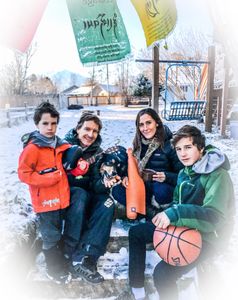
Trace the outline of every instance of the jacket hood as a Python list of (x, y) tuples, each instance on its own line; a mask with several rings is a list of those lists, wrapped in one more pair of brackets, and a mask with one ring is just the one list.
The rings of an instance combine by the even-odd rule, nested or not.
[(64, 140), (65, 140), (71, 144), (73, 145), (77, 145), (80, 146), (80, 145), (79, 141), (77, 137), (77, 133), (75, 129), (73, 128), (74, 129), (70, 129), (66, 134), (64, 138)]
[(209, 145), (205, 148), (205, 153), (202, 158), (193, 165), (192, 168), (193, 171), (199, 174), (208, 174), (221, 167), (227, 170), (231, 169), (230, 168), (230, 164), (228, 159), (226, 155), (223, 153), (217, 148), (213, 146)]
[[(47, 143), (47, 138), (43, 137), (37, 130), (30, 133), (27, 133), (22, 136), (21, 140), (23, 143), (23, 148), (24, 148), (30, 143), (32, 143), (40, 147), (52, 147), (52, 140), (48, 142)], [(65, 141), (63, 141), (57, 136), (55, 136), (55, 146), (57, 147), (63, 144), (69, 144)]]

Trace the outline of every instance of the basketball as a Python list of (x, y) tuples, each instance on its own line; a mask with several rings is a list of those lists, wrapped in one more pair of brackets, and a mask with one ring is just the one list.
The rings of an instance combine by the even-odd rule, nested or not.
[(171, 265), (178, 266), (185, 266), (195, 261), (198, 257), (200, 253), (202, 245), (202, 240), (200, 232), (194, 229), (186, 227), (178, 227), (171, 225), (164, 229), (156, 228), (154, 232), (153, 240), (154, 248), (161, 258), (167, 263)]

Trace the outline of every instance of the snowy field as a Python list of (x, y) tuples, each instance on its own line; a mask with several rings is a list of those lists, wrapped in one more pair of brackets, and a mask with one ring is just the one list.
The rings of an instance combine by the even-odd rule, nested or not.
[[(34, 215), (31, 210), (30, 201), (28, 190), (26, 185), (20, 183), (17, 174), (17, 167), (18, 157), (22, 149), (21, 137), (24, 133), (36, 130), (32, 120), (10, 128), (0, 128), (0, 166), (1, 168), (0, 179), (0, 266), (8, 258), (8, 254), (14, 249), (16, 243), (28, 238), (24, 230), (31, 220), (34, 220)], [(121, 145), (127, 148), (132, 146), (131, 145), (135, 130), (134, 122), (136, 115), (140, 108), (127, 108), (120, 106), (102, 106), (98, 107), (89, 107), (85, 109), (95, 110), (100, 109), (100, 114), (103, 124), (103, 129), (101, 133), (103, 140), (103, 149), (112, 146), (116, 143)], [(227, 251), (224, 257), (218, 259), (221, 273), (224, 280), (221, 297), (220, 299), (237, 299), (234, 295), (236, 287), (238, 264), (237, 266), (238, 234), (238, 218), (236, 218), (237, 222), (231, 244), (227, 246)], [(211, 143), (224, 151), (227, 155), (231, 164), (231, 168), (230, 172), (235, 188), (236, 195), (238, 195), (238, 141), (230, 139), (221, 139), (218, 132), (214, 129), (212, 134), (206, 134), (207, 138), (207, 143)], [(81, 114), (81, 111), (71, 111), (65, 110), (61, 112), (61, 118), (57, 133), (61, 138), (70, 129), (75, 126)], [(166, 123), (172, 131), (175, 131), (187, 122), (184, 121)], [(122, 249), (118, 255), (118, 261), (122, 260), (126, 261), (128, 256), (126, 249)], [(118, 222), (117, 227), (113, 229), (112, 235), (126, 234)], [(205, 125), (189, 121), (200, 128), (203, 132)], [(147, 260), (154, 260), (153, 254), (149, 253)], [(126, 277), (126, 273), (122, 272), (119, 276)], [(106, 253), (104, 259), (111, 255)], [(113, 259), (117, 259), (115, 255)], [(196, 299), (190, 297), (191, 300)]]

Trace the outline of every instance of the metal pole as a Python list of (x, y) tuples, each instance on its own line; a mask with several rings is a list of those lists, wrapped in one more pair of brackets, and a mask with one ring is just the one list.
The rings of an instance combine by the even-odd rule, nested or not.
[(159, 46), (155, 45), (153, 48), (153, 63), (152, 82), (152, 108), (155, 109), (156, 112), (159, 113)]
[(221, 110), (221, 122), (220, 133), (224, 138), (226, 131), (227, 113), (228, 96), (228, 92), (229, 74), (229, 69), (227, 57), (225, 55), (224, 60), (224, 70), (225, 70), (224, 74), (223, 83), (222, 93)]
[(108, 96), (107, 103), (110, 104), (110, 96), (109, 81), (109, 75), (108, 64), (106, 64), (106, 70), (107, 82), (107, 86)]
[(93, 103), (93, 89), (94, 83), (95, 69), (93, 64), (93, 69), (92, 73), (93, 71), (92, 76), (91, 86), (90, 99), (90, 104), (92, 107)]

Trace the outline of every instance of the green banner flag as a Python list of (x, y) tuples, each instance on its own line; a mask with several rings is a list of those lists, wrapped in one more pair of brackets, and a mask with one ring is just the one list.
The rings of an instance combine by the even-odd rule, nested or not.
[(123, 59), (131, 52), (130, 45), (124, 24), (115, 0), (102, 0), (98, 1), (86, 0), (67, 0), (68, 8), (72, 24), (80, 59), (83, 64), (90, 63), (104, 63), (117, 61)]

